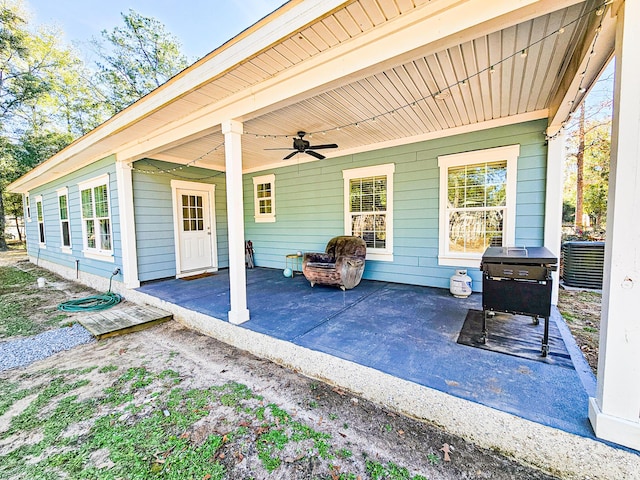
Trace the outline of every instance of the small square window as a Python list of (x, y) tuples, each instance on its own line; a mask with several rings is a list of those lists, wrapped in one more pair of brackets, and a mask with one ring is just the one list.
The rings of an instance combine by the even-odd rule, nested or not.
[(256, 222), (276, 222), (275, 211), (275, 175), (272, 174), (253, 178), (254, 190), (254, 217)]

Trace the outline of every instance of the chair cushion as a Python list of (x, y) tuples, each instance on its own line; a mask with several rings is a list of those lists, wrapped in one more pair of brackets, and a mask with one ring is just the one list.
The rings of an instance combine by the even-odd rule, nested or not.
[(306, 264), (307, 268), (326, 269), (331, 269), (331, 270), (335, 269), (336, 265), (335, 263), (319, 262), (307, 262)]
[(331, 255), (324, 253), (315, 253), (307, 252), (304, 257), (307, 263), (335, 263), (335, 257)]

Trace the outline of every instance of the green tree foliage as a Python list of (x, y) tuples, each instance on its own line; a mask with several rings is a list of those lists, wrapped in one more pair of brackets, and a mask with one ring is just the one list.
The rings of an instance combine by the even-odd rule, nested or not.
[(585, 233), (580, 211), (588, 215), (591, 225), (590, 229), (595, 230), (598, 235), (606, 229), (606, 219), (609, 171), (613, 93), (613, 73), (611, 72), (599, 79), (592, 91), (576, 113), (568, 130), (567, 143), (567, 155), (564, 174), (563, 222), (573, 223), (578, 231)]
[[(37, 165), (45, 159), (50, 157), (70, 143), (74, 139), (70, 133), (48, 132), (37, 133), (32, 131), (22, 136), (19, 142), (11, 143), (4, 138), (0, 137), (0, 188), (2, 192), (2, 210), (3, 220), (7, 215), (14, 220), (17, 229), (19, 224), (19, 219), (23, 216), (22, 196), (4, 191), (7, 184), (11, 181), (19, 177)], [(4, 223), (1, 231), (4, 234)], [(4, 242), (4, 235), (2, 237)]]
[(131, 9), (127, 14), (122, 14), (124, 26), (115, 28), (110, 31), (102, 30), (102, 40), (93, 39), (92, 45), (99, 58), (97, 65), (99, 69), (99, 79), (113, 115), (161, 85), (174, 75), (188, 66), (189, 62), (181, 52), (181, 45), (175, 36), (167, 32), (163, 24), (153, 18), (145, 17)]
[(0, 8), (0, 128), (5, 131), (12, 121), (22, 113), (23, 106), (35, 100), (48, 89), (47, 82), (40, 76), (41, 71), (36, 63), (31, 61), (30, 36), (26, 29), (26, 22), (17, 5), (3, 3)]
[(79, 77), (78, 58), (69, 50), (61, 47), (58, 42), (59, 34), (42, 30), (33, 34), (28, 28), (27, 17), (19, 2), (11, 2), (4, 0), (0, 6), (0, 114), (0, 249), (7, 248), (4, 236), (5, 222), (5, 202), (10, 208), (12, 216), (17, 214), (17, 197), (9, 195), (4, 191), (8, 184), (72, 141), (79, 132), (68, 124), (58, 121), (65, 111), (59, 100), (73, 94), (75, 85), (63, 82), (63, 78)]
[(46, 56), (48, 64), (42, 75), (49, 88), (33, 102), (28, 103), (25, 107), (30, 109), (29, 129), (33, 131), (54, 131), (68, 133), (74, 138), (84, 135), (108, 118), (109, 112), (103, 105), (104, 99), (98, 87), (91, 82), (92, 74), (74, 50), (59, 45), (60, 32), (41, 28), (34, 37), (32, 51), (41, 52), (38, 56)]
[(100, 59), (97, 63), (98, 75), (82, 62), (74, 50), (60, 44), (60, 31), (45, 28), (29, 29), (28, 19), (19, 0), (0, 0), (0, 249), (7, 248), (4, 236), (5, 213), (16, 219), (22, 214), (21, 197), (4, 192), (7, 185), (81, 136), (98, 126), (103, 121), (159, 86), (188, 65), (187, 59), (180, 51), (180, 44), (157, 20), (142, 16), (132, 10), (122, 15), (125, 26), (102, 32), (103, 42), (94, 40), (93, 45)]
[(33, 100), (46, 89), (46, 84), (38, 77), (37, 72), (29, 68), (29, 58), (28, 33), (26, 29), (26, 22), (18, 5), (14, 5), (3, 2), (0, 6), (0, 250), (6, 249), (6, 243), (4, 234), (5, 224), (4, 189), (9, 182), (16, 177), (18, 168), (12, 156), (13, 146), (7, 134), (11, 132), (14, 118), (19, 117), (19, 113), (23, 105)]
[(583, 173), (581, 185), (577, 182), (578, 174), (578, 164), (576, 156), (578, 149), (577, 145), (580, 140), (576, 134), (570, 137), (568, 143), (569, 153), (565, 170), (565, 203), (571, 204), (575, 212), (576, 189), (581, 187), (583, 192), (583, 211), (589, 216), (593, 229), (604, 229), (606, 225), (606, 217), (608, 190), (611, 131), (611, 123), (610, 119), (593, 119), (585, 121), (584, 136), (584, 150), (582, 166)]

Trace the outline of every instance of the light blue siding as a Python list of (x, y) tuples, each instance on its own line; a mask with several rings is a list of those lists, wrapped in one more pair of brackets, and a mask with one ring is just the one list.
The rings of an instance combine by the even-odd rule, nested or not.
[(159, 169), (170, 170), (176, 166), (173, 164), (152, 160), (153, 167), (145, 166), (145, 161), (139, 163), (141, 171), (133, 170), (134, 208), (139, 277), (140, 281), (146, 281), (176, 276), (176, 249), (175, 245), (171, 179), (215, 184), (215, 213), (219, 267), (228, 267), (228, 252), (225, 177), (222, 173), (195, 167), (179, 170), (179, 174), (170, 173), (152, 174), (143, 172)]
[[(29, 192), (31, 208), (31, 222), (27, 219), (25, 223), (28, 253), (38, 260), (45, 260), (71, 268), (76, 268), (76, 260), (79, 271), (106, 277), (110, 276), (116, 266), (121, 268), (121, 238), (118, 195), (116, 184), (114, 157), (108, 157), (53, 182)], [(109, 174), (109, 191), (113, 249), (115, 262), (106, 262), (87, 258), (82, 254), (83, 247), (82, 228), (80, 206), (80, 195), (78, 183), (97, 177), (106, 173)], [(68, 199), (72, 247), (71, 253), (62, 252), (62, 237), (61, 233), (57, 190), (65, 187), (68, 189)], [(38, 239), (38, 228), (35, 198), (42, 195), (46, 246), (41, 249)]]
[[(314, 162), (243, 175), (245, 225), (245, 237), (254, 243), (256, 265), (283, 269), (285, 254), (301, 251), (322, 251), (330, 238), (344, 233), (344, 189), (343, 170), (390, 163), (395, 164), (394, 183), (394, 237), (393, 262), (368, 261), (364, 278), (446, 288), (455, 268), (438, 265), (439, 225), (439, 181), (438, 156), (514, 144), (521, 145), (518, 169), (516, 220), (516, 245), (538, 246), (543, 244), (546, 160), (547, 152), (543, 132), (547, 121), (541, 120)], [(32, 221), (26, 223), (28, 246), (31, 255), (73, 268), (77, 259), (81, 270), (108, 277), (116, 266), (121, 267), (121, 244), (119, 207), (114, 160), (111, 156), (30, 193)], [(150, 174), (142, 170), (173, 169), (175, 164), (144, 160), (133, 165), (137, 168), (132, 172), (139, 280), (146, 281), (175, 276), (176, 270), (171, 179), (215, 184), (215, 210), (218, 258), (218, 267), (228, 267), (228, 240), (225, 173), (194, 167), (173, 172)], [(82, 255), (82, 234), (78, 183), (108, 172), (115, 264), (86, 258)], [(254, 219), (253, 176), (275, 173), (276, 223), (256, 223)], [(68, 187), (73, 253), (62, 253), (56, 188)], [(45, 217), (46, 249), (40, 249), (38, 243), (35, 198), (42, 194)], [(481, 278), (479, 270), (468, 269), (478, 290)]]
[[(394, 262), (368, 261), (364, 278), (447, 288), (455, 268), (438, 266), (439, 224), (439, 171), (437, 163), (437, 156), (515, 144), (521, 145), (518, 169), (516, 224), (516, 241), (518, 245), (538, 246), (543, 244), (546, 159), (547, 152), (543, 132), (547, 121), (542, 120), (460, 135), (322, 161), (280, 168), (245, 176), (244, 180), (245, 236), (254, 243), (256, 265), (284, 269), (284, 254), (300, 251), (322, 251), (330, 238), (344, 233), (344, 199), (342, 170), (389, 163), (395, 163), (394, 186)], [(276, 223), (256, 223), (253, 218), (253, 175), (275, 174), (276, 208)], [(469, 269), (477, 290), (481, 281), (480, 270)]]

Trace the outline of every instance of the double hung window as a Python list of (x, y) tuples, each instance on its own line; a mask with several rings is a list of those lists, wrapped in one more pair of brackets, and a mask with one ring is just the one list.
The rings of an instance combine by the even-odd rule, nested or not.
[(79, 184), (81, 204), (81, 210), (83, 234), (83, 245), (85, 253), (106, 256), (113, 255), (112, 234), (110, 212), (110, 204), (108, 184), (109, 180), (108, 175), (104, 175), (95, 179)]
[(58, 195), (58, 206), (60, 223), (61, 241), (61, 246), (62, 250), (68, 253), (71, 251), (71, 237), (69, 213), (68, 196), (68, 191), (66, 187), (57, 191)]
[(40, 247), (45, 247), (46, 245), (45, 231), (43, 203), (42, 196), (35, 197), (36, 205), (36, 212), (38, 228), (38, 238)]
[(519, 145), (510, 146), (439, 157), (440, 177), (440, 243), (439, 264), (461, 266), (478, 266), (482, 255), (488, 246), (512, 245), (515, 237), (515, 210), (517, 159), (519, 152)]
[(384, 165), (352, 169), (343, 171), (345, 198), (345, 234), (358, 236), (364, 239), (367, 245), (367, 258), (373, 260), (393, 261), (393, 175), (395, 168), (394, 164), (386, 164)]
[(31, 212), (30, 199), (29, 194), (26, 194), (24, 198), (25, 212), (25, 217), (28, 222), (31, 222), (32, 218), (31, 217)]

